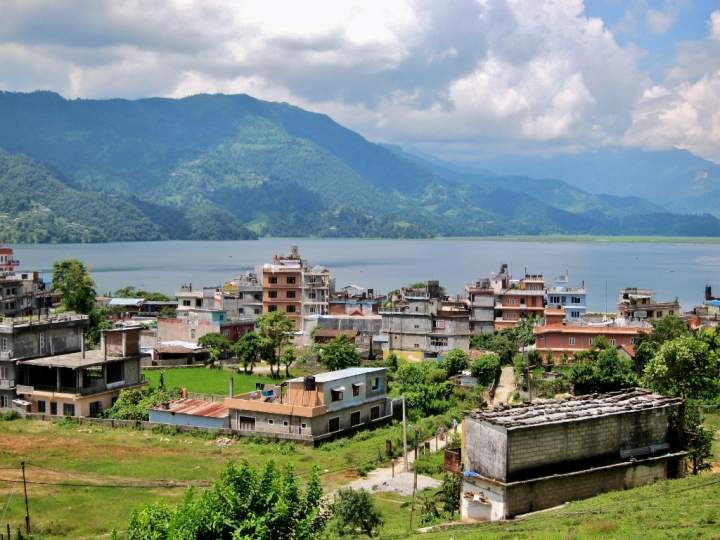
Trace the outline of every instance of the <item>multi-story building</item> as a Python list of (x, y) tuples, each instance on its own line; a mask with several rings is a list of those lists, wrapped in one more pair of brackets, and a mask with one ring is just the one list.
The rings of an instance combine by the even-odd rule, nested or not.
[(650, 289), (641, 289), (633, 287), (620, 289), (618, 299), (618, 312), (621, 317), (639, 320), (656, 320), (666, 316), (672, 315), (679, 316), (681, 313), (680, 303), (676, 297), (673, 301), (657, 301), (655, 295), (655, 291)]
[(201, 289), (194, 289), (191, 283), (182, 285), (179, 291), (176, 292), (177, 308), (178, 312), (186, 310), (197, 309), (220, 309), (221, 306), (216, 297), (218, 291), (218, 287), (204, 287)]
[(0, 272), (13, 272), (19, 265), (19, 261), (14, 258), (14, 250), (11, 248), (0, 246)]
[(472, 283), (465, 286), (466, 303), (470, 312), (470, 334), (475, 335), (491, 334), (494, 330), (495, 318), (495, 291), (491, 284), (491, 279), (477, 279)]
[(576, 353), (591, 348), (595, 339), (601, 336), (605, 338), (612, 346), (624, 348), (628, 351), (632, 351), (640, 336), (645, 333), (649, 333), (652, 329), (651, 325), (643, 321), (624, 319), (620, 318), (598, 323), (588, 323), (584, 321), (567, 322), (564, 308), (547, 307), (544, 313), (544, 320), (534, 328), (536, 350), (545, 358), (557, 362), (564, 357), (571, 361)]
[(379, 424), (392, 418), (392, 402), (387, 396), (387, 379), (386, 368), (369, 368), (356, 367), (324, 373), (309, 377), (289, 379), (284, 386), (274, 386), (224, 399), (230, 414), (230, 428), (242, 434), (254, 434), (313, 443), (348, 432)]
[(102, 330), (100, 349), (65, 353), (18, 361), (21, 384), (17, 384), (16, 391), (30, 412), (56, 416), (87, 417), (96, 417), (112, 406), (122, 389), (138, 387), (145, 384), (140, 369), (140, 326)]
[(558, 308), (564, 308), (567, 322), (578, 321), (587, 313), (587, 292), (584, 283), (579, 287), (568, 286), (568, 275), (563, 275), (556, 280), (554, 286), (548, 288), (546, 296), (546, 305)]
[(291, 253), (286, 256), (274, 255), (272, 263), (262, 265), (263, 307), (263, 313), (278, 311), (284, 312), (294, 323), (296, 331), (301, 334), (306, 333), (306, 327), (309, 320), (320, 315), (326, 315), (329, 311), (329, 300), (334, 287), (334, 281), (330, 272), (327, 268), (319, 266), (310, 267), (300, 256), (297, 246), (292, 246)]
[(236, 317), (255, 320), (262, 314), (263, 306), (263, 285), (256, 272), (247, 272), (238, 275), (223, 286), (222, 295), (222, 300), (223, 308), (230, 317), (232, 313)]
[(653, 394), (643, 389), (631, 389), (618, 392), (556, 400), (545, 400), (541, 403), (509, 408), (474, 412), (464, 417), (461, 455), (464, 467), (463, 484), (460, 496), (462, 521), (482, 521), (499, 520), (560, 505), (566, 501), (583, 499), (608, 491), (632, 488), (658, 480), (680, 476), (685, 473), (687, 454), (677, 446), (678, 436), (674, 431), (672, 419), (683, 400)]
[(242, 335), (254, 329), (254, 319), (229, 319), (224, 310), (194, 308), (190, 309), (178, 310), (176, 317), (168, 318), (162, 317), (158, 318), (157, 327), (157, 338), (158, 346), (162, 346), (164, 342), (183, 341), (195, 343), (204, 335), (211, 333), (219, 333), (225, 336), (231, 341), (235, 341)]
[(459, 300), (452, 301), (445, 297), (442, 289), (437, 281), (429, 281), (422, 287), (409, 287), (401, 289), (398, 297), (392, 298), (390, 307), (381, 311), (382, 323), (382, 333), (388, 336), (388, 347), (390, 351), (420, 352), (428, 356), (443, 354), (454, 348), (469, 351), (470, 326), (470, 312), (465, 303)]
[(0, 316), (14, 317), (38, 314), (42, 311), (47, 312), (52, 303), (52, 296), (46, 287), (39, 272), (16, 270), (20, 263), (14, 256), (12, 248), (0, 247)]
[(545, 285), (543, 276), (539, 274), (526, 274), (523, 278), (517, 281), (510, 281), (509, 286), (501, 290), (497, 296), (495, 308), (496, 312), (495, 325), (496, 330), (515, 326), (521, 319), (535, 317), (539, 318), (543, 315), (545, 296)]
[(7, 318), (0, 320), (0, 408), (11, 408), (13, 400), (17, 398), (16, 385), (21, 381), (17, 368), (17, 361), (80, 351), (82, 347), (83, 333), (88, 324), (88, 316), (71, 314), (62, 314), (54, 316), (15, 318)]

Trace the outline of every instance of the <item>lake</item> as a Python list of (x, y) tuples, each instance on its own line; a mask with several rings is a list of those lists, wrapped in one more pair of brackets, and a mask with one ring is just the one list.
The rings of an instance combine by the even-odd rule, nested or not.
[(705, 284), (714, 284), (720, 293), (720, 243), (680, 243), (538, 240), (530, 241), (473, 239), (391, 240), (339, 239), (290, 239), (268, 238), (255, 241), (184, 241), (46, 245), (13, 245), (24, 269), (40, 269), (48, 280), (54, 260), (70, 257), (82, 260), (89, 266), (101, 294), (127, 285), (173, 294), (180, 284), (190, 282), (196, 287), (220, 285), (238, 272), (252, 269), (258, 264), (271, 261), (272, 254), (288, 252), (291, 244), (297, 244), (303, 257), (313, 264), (326, 265), (335, 274), (337, 287), (353, 283), (385, 292), (413, 282), (437, 278), (450, 294), (460, 293), (466, 283), (497, 270), (503, 261), (509, 263), (516, 278), (525, 272), (544, 274), (548, 282), (568, 270), (571, 283), (579, 284), (583, 279), (588, 290), (588, 302), (590, 310), (601, 311), (605, 309), (606, 293), (608, 309), (614, 310), (618, 288), (629, 286), (655, 288), (660, 299), (671, 299), (677, 296), (685, 309), (702, 302)]

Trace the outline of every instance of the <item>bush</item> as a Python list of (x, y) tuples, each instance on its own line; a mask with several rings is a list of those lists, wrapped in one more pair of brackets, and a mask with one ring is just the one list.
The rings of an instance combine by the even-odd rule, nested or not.
[(7, 411), (0, 413), (0, 421), (11, 421), (16, 419), (19, 418), (19, 414), (15, 411), (13, 410), (9, 410), (11, 411)]
[(478, 379), (478, 384), (484, 387), (491, 385), (495, 380), (497, 373), (500, 368), (500, 364), (498, 356), (494, 354), (485, 354), (473, 361), (470, 367), (471, 374)]
[(149, 417), (149, 410), (159, 405), (164, 402), (171, 401), (179, 398), (181, 394), (180, 389), (153, 388), (149, 387), (140, 389), (125, 389), (121, 391), (117, 400), (113, 406), (105, 412), (104, 417), (119, 420), (142, 420), (147, 421)]
[(349, 488), (339, 489), (332, 505), (332, 512), (334, 516), (335, 528), (339, 536), (349, 535), (354, 536), (359, 531), (371, 538), (383, 526), (383, 520), (380, 512), (377, 508), (370, 493), (364, 489), (356, 490)]
[(418, 459), (413, 463), (413, 468), (418, 474), (431, 475), (438, 475), (443, 472), (444, 456), (444, 452), (441, 451), (437, 452), (424, 452), (418, 456)]
[(463, 370), (467, 368), (469, 361), (469, 355), (460, 349), (455, 348), (449, 351), (442, 362), (442, 366), (447, 372), (451, 376), (459, 373)]

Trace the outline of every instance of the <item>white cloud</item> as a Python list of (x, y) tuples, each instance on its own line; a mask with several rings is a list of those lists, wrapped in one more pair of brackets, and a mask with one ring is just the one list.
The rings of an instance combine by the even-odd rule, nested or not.
[(647, 12), (647, 23), (652, 32), (656, 34), (665, 34), (672, 28), (675, 23), (676, 17), (674, 13), (650, 8)]
[(710, 19), (710, 34), (713, 39), (720, 40), (720, 10), (712, 12)]

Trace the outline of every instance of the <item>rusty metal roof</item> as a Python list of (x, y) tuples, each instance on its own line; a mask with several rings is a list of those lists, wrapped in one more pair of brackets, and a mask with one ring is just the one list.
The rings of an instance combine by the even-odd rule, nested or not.
[(206, 417), (217, 418), (225, 418), (230, 414), (224, 402), (211, 402), (195, 399), (186, 398), (169, 403), (168, 407), (160, 406), (153, 408), (155, 411)]

